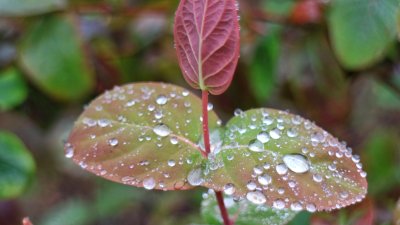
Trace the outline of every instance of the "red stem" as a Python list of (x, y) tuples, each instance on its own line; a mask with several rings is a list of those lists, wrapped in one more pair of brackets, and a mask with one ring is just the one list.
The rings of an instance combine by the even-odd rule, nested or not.
[[(204, 142), (205, 150), (207, 157), (210, 152), (210, 139), (209, 135), (208, 116), (208, 92), (206, 91), (202, 91), (202, 115), (203, 121), (202, 119), (203, 125), (203, 130)], [(233, 225), (230, 220), (229, 217), (227, 210), (224, 203), (224, 200), (222, 192), (218, 191), (215, 192), (219, 208), (223, 219), (224, 225)]]

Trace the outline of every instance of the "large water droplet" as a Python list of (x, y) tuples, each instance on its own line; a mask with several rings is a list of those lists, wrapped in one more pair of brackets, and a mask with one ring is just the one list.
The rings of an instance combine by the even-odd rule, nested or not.
[(307, 159), (304, 155), (298, 154), (288, 154), (290, 155), (285, 155), (283, 158), (283, 160), (286, 166), (292, 171), (296, 173), (304, 173), (309, 171), (310, 167), (309, 163)]
[(230, 195), (234, 194), (234, 193), (236, 189), (234, 185), (235, 184), (229, 183), (225, 185), (224, 188), (224, 192), (226, 195)]
[(273, 202), (273, 207), (280, 210), (285, 208), (285, 203), (282, 199), (278, 199)]
[(262, 144), (259, 140), (255, 139), (249, 142), (249, 150), (253, 151), (254, 152), (262, 152), (264, 151), (264, 147), (263, 142)]
[(260, 184), (265, 186), (268, 185), (272, 182), (272, 180), (271, 176), (268, 175), (268, 174), (264, 174), (258, 177), (258, 181)]
[(281, 132), (280, 130), (276, 128), (277, 129), (274, 129), (269, 132), (270, 137), (274, 139), (279, 139), (281, 136)]
[(200, 168), (196, 169), (195, 169), (189, 172), (187, 179), (189, 184), (193, 186), (198, 186), (202, 184), (203, 182), (202, 173), (202, 169)]
[(322, 182), (323, 179), (321, 175), (317, 174), (314, 174), (313, 176), (313, 180), (318, 183)]
[(105, 119), (101, 119), (97, 121), (97, 123), (99, 126), (104, 128), (105, 127), (109, 126), (111, 123), (109, 120)]
[(156, 100), (156, 103), (159, 105), (165, 105), (167, 103), (168, 99), (165, 95), (159, 95)]
[(301, 203), (299, 202), (295, 202), (291, 204), (291, 210), (294, 211), (301, 211), (303, 208)]
[(117, 146), (119, 142), (118, 141), (116, 138), (111, 138), (113, 139), (108, 140), (109, 145), (113, 147)]
[(257, 140), (259, 140), (262, 144), (263, 142), (263, 144), (268, 142), (270, 140), (269, 136), (267, 132), (260, 132), (257, 136)]
[(276, 167), (276, 170), (279, 175), (283, 175), (287, 173), (288, 169), (288, 167), (284, 164), (280, 163), (282, 164), (278, 164)]
[(72, 158), (74, 155), (74, 148), (72, 146), (68, 146), (66, 149), (65, 153), (65, 157), (68, 158)]
[(154, 189), (155, 185), (156, 187), (156, 183), (154, 179), (155, 178), (150, 177), (143, 180), (143, 187), (148, 190), (150, 190)]
[(177, 164), (176, 163), (174, 160), (168, 160), (168, 166), (173, 167)]
[(248, 200), (253, 203), (259, 205), (264, 204), (266, 202), (266, 198), (262, 192), (258, 191), (253, 191), (255, 192), (248, 192), (246, 195), (247, 200)]
[(311, 203), (310, 203), (306, 205), (306, 210), (312, 213), (316, 211), (316, 207), (315, 204)]
[(247, 186), (247, 188), (248, 190), (253, 191), (257, 188), (257, 184), (255, 182), (251, 181), (249, 181), (246, 186)]
[(165, 137), (169, 135), (171, 132), (171, 131), (167, 125), (163, 124), (159, 124), (153, 128), (153, 132), (157, 135), (161, 137)]

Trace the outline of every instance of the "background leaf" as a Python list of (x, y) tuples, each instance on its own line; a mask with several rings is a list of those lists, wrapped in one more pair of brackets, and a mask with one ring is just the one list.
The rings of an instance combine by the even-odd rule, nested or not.
[(73, 23), (70, 17), (54, 15), (42, 18), (38, 21), (34, 23), (22, 41), (20, 48), (20, 63), (28, 74), (30, 79), (43, 91), (56, 99), (73, 101), (80, 99), (86, 96), (92, 90), (94, 79), (92, 72), (87, 63), (81, 41), (78, 37)]
[(210, 163), (210, 172), (204, 186), (220, 191), (226, 191), (229, 184), (235, 188), (230, 194), (237, 197), (244, 197), (256, 204), (266, 204), (279, 209), (288, 208), (297, 211), (304, 209), (313, 212), (317, 210), (329, 210), (344, 207), (362, 200), (365, 196), (367, 190), (366, 173), (362, 171), (358, 156), (352, 156), (351, 150), (331, 135), (311, 122), (300, 117), (286, 112), (270, 109), (255, 109), (240, 113), (228, 122), (223, 146), (215, 152), (214, 161)]
[[(126, 85), (105, 93), (91, 103), (77, 121), (66, 146), (66, 157), (71, 158), (83, 168), (98, 175), (116, 182), (152, 189), (170, 190), (179, 189), (188, 189), (201, 184), (200, 175), (202, 165), (204, 160), (198, 143), (201, 139), (202, 129), (200, 118), (201, 114), (201, 100), (185, 89), (173, 85), (157, 83), (136, 83), (131, 85)], [(215, 113), (210, 112), (209, 123), (212, 129), (217, 127), (218, 118)]]
[(203, 1), (187, 0), (181, 1), (176, 13), (174, 29), (175, 44), (179, 62), (185, 79), (194, 88), (206, 89), (211, 93), (217, 95), (223, 93), (229, 86), (233, 77), (239, 57), (240, 46), (239, 39), (240, 39), (237, 6), (236, 0), (228, 0), (224, 1), (216, 0)]
[(12, 108), (22, 103), (26, 99), (27, 95), (27, 88), (25, 82), (19, 72), (16, 69), (12, 68), (7, 70), (6, 70), (0, 74), (0, 110), (7, 110)]
[(0, 0), (0, 15), (5, 16), (20, 16), (33, 15), (53, 11), (59, 9), (64, 8), (66, 4), (66, 0)]
[(31, 155), (22, 142), (16, 136), (11, 133), (0, 130), (0, 199), (5, 199), (14, 198), (20, 195), (27, 187), (29, 183), (32, 178), (35, 168), (34, 161)]
[[(285, 224), (292, 219), (297, 213), (289, 210), (279, 210), (267, 207), (263, 205), (259, 206), (252, 203), (246, 200), (242, 200), (236, 203), (233, 198), (228, 196), (224, 198), (224, 201), (231, 218), (235, 218), (235, 225), (247, 225), (251, 224), (258, 225), (280, 225)], [(204, 198), (202, 204), (201, 212), (204, 220), (208, 225), (219, 225), (223, 224), (218, 205), (213, 191), (209, 191), (208, 194), (203, 194)]]
[(332, 2), (330, 14), (328, 19), (330, 32), (334, 48), (338, 58), (344, 66), (350, 69), (361, 69), (367, 67), (383, 58), (388, 47), (395, 40), (396, 34), (396, 25), (400, 10), (398, 0), (336, 0)]

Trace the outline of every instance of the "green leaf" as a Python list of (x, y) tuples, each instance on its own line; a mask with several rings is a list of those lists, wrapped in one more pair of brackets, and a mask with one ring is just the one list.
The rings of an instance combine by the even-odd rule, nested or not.
[[(240, 200), (239, 202), (235, 202), (233, 198), (228, 196), (224, 198), (225, 205), (231, 218), (235, 218), (235, 225), (247, 225), (251, 224), (264, 225), (280, 225), (285, 224), (295, 217), (296, 213), (287, 209), (279, 210), (263, 205), (256, 205), (246, 200)], [(207, 194), (203, 194), (204, 197), (201, 208), (201, 213), (204, 220), (208, 225), (219, 225), (223, 224), (218, 205), (213, 190)]]
[(5, 16), (23, 16), (39, 14), (61, 9), (66, 6), (66, 0), (0, 0), (0, 15)]
[(0, 73), (0, 111), (4, 110), (8, 110), (22, 103), (26, 99), (27, 95), (27, 88), (25, 83), (22, 77), (19, 72), (18, 72), (13, 68), (4, 71)]
[[(196, 179), (204, 163), (204, 159), (200, 148), (197, 144), (202, 137), (202, 126), (200, 121), (201, 113), (201, 100), (193, 94), (182, 88), (173, 85), (157, 83), (137, 83), (120, 87), (107, 92), (92, 102), (78, 120), (69, 138), (66, 148), (66, 156), (71, 158), (83, 168), (112, 181), (152, 189), (170, 190), (181, 189), (188, 189), (198, 184)], [(212, 129), (217, 127), (217, 115), (210, 111), (209, 124)]]
[(34, 173), (35, 169), (34, 161), (31, 155), (24, 145), (14, 134), (3, 131), (0, 131), (0, 199), (5, 199), (14, 198), (22, 194), (27, 187)]
[(71, 101), (80, 99), (86, 96), (91, 90), (94, 84), (94, 78), (91, 70), (89, 69), (85, 55), (81, 45), (82, 40), (78, 38), (77, 33), (71, 18), (66, 16), (49, 16), (41, 19), (32, 25), (32, 26), (27, 32), (20, 46), (20, 63), (26, 71), (32, 81), (44, 92), (57, 99)]
[(396, 25), (400, 10), (398, 0), (336, 0), (332, 1), (331, 10), (328, 21), (334, 49), (339, 60), (344, 66), (350, 69), (362, 69), (373, 64), (385, 57), (386, 51), (390, 44), (394, 42), (396, 35)]
[(276, 85), (276, 75), (280, 49), (280, 27), (270, 27), (270, 32), (267, 36), (262, 38), (256, 48), (250, 67), (250, 77), (249, 82), (252, 90), (259, 103), (263, 103), (269, 98), (271, 93)]
[(295, 210), (307, 209), (308, 211), (327, 210), (344, 207), (362, 200), (367, 190), (366, 173), (361, 170), (360, 165), (356, 165), (359, 159), (351, 154), (351, 150), (331, 135), (311, 122), (300, 117), (286, 112), (270, 109), (255, 109), (244, 112), (230, 120), (227, 125), (223, 146), (211, 155), (208, 169), (213, 172), (206, 172), (207, 176), (203, 185), (209, 188), (219, 191), (226, 191), (227, 184), (234, 187), (233, 195), (237, 197), (244, 197), (256, 204), (266, 204), (279, 209), (288, 208)]

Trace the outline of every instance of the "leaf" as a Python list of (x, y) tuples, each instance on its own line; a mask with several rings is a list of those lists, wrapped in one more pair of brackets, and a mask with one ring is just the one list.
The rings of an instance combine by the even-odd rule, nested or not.
[(228, 184), (235, 190), (230, 189), (233, 195), (237, 197), (244, 197), (256, 204), (266, 204), (279, 209), (288, 208), (295, 210), (307, 209), (312, 212), (319, 210), (330, 210), (343, 207), (360, 201), (364, 198), (367, 191), (366, 173), (361, 170), (358, 156), (352, 156), (350, 149), (310, 121), (286, 112), (270, 109), (254, 109), (240, 114), (229, 121), (227, 125), (223, 146), (219, 149), (213, 152), (214, 156), (209, 157), (211, 161), (208, 168), (211, 172), (205, 178), (204, 186), (218, 191), (226, 191)]
[(57, 10), (64, 8), (66, 5), (66, 0), (0, 0), (0, 15), (5, 16), (26, 16), (39, 14)]
[(19, 73), (13, 68), (4, 71), (0, 73), (0, 111), (4, 110), (8, 110), (22, 103), (26, 99), (27, 95), (27, 88), (25, 83), (23, 79)]
[(31, 155), (24, 145), (14, 134), (0, 130), (0, 199), (7, 199), (14, 198), (22, 194), (27, 187), (34, 173), (35, 169), (34, 161)]
[[(228, 197), (224, 197), (224, 201), (231, 218), (235, 218), (235, 225), (247, 225), (251, 224), (264, 225), (278, 225), (285, 224), (292, 219), (293, 219), (296, 214), (297, 213), (289, 210), (279, 210), (262, 205), (256, 205), (246, 200), (242, 200), (238, 202), (234, 201), (233, 197), (226, 196)], [(219, 225), (223, 224), (218, 205), (213, 190), (207, 194), (203, 194), (204, 197), (201, 208), (201, 213), (204, 220), (208, 225)]]
[(334, 49), (339, 60), (344, 66), (350, 69), (362, 69), (375, 63), (383, 58), (389, 45), (394, 42), (396, 35), (396, 25), (400, 10), (398, 0), (337, 0), (332, 1), (331, 10), (328, 21)]
[(94, 83), (94, 78), (92, 72), (87, 63), (87, 59), (81, 46), (81, 40), (77, 37), (75, 29), (70, 17), (64, 16), (49, 16), (43, 18), (37, 22), (29, 29), (20, 46), (20, 63), (28, 74), (30, 79), (43, 91), (53, 97), (61, 100), (72, 101), (80, 99), (86, 96), (92, 90)]
[[(202, 126), (200, 121), (201, 111), (201, 103), (200, 99), (182, 88), (173, 85), (157, 83), (137, 83), (126, 85), (107, 92), (91, 103), (77, 121), (66, 146), (66, 156), (71, 158), (84, 169), (110, 180), (117, 182), (149, 189), (173, 190), (178, 189), (191, 189), (198, 181), (189, 178), (195, 178), (203, 165), (203, 159), (201, 150), (197, 144), (201, 138), (202, 132)], [(211, 128), (216, 128), (218, 119), (215, 113), (210, 112), (209, 123)]]
[(182, 0), (176, 12), (174, 32), (175, 42), (179, 63), (185, 79), (192, 87), (203, 90), (207, 90), (212, 94), (218, 95), (224, 92), (230, 84), (239, 58), (240, 45), (239, 40), (240, 39), (237, 9), (237, 4), (235, 0), (225, 0), (227, 1), (213, 0), (200, 1), (198, 0)]
[(259, 103), (263, 103), (269, 98), (271, 93), (276, 85), (276, 75), (278, 64), (280, 49), (280, 27), (269, 27), (270, 32), (267, 36), (260, 39), (259, 43), (256, 48), (252, 61), (250, 68), (250, 77), (249, 82), (252, 90)]

